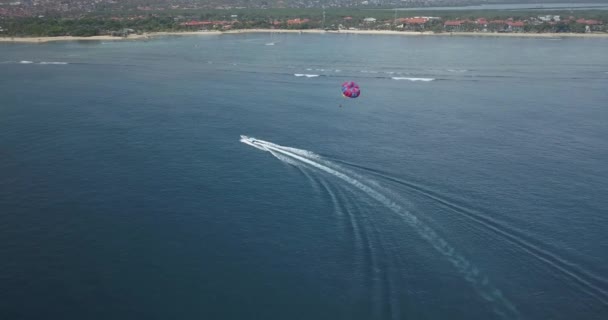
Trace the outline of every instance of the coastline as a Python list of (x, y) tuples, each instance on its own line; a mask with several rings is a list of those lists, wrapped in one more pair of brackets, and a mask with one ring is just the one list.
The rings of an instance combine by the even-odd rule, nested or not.
[(430, 31), (424, 32), (380, 30), (331, 30), (329, 31), (318, 29), (290, 30), (282, 29), (242, 29), (238, 30), (218, 31), (194, 31), (172, 32), (162, 32), (146, 33), (139, 35), (129, 35), (128, 37), (102, 36), (80, 37), (65, 36), (51, 37), (0, 37), (0, 42), (19, 43), (44, 43), (60, 41), (117, 41), (150, 39), (161, 36), (219, 35), (228, 34), (259, 33), (268, 33), (272, 32), (281, 33), (320, 34), (346, 34), (369, 35), (388, 35), (411, 36), (440, 36), (493, 37), (514, 37), (537, 38), (608, 38), (608, 33), (494, 33), (472, 32), (449, 32), (435, 33)]

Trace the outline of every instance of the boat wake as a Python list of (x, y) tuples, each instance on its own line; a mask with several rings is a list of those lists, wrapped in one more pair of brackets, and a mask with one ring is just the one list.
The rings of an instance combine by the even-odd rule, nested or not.
[[(397, 215), (408, 224), (459, 272), (466, 281), (470, 283), (479, 295), (492, 306), (492, 310), (498, 315), (507, 319), (520, 318), (519, 313), (515, 307), (489, 280), (482, 272), (426, 223), (420, 219), (412, 212), (399, 204), (397, 200), (393, 200), (392, 192), (379, 185), (375, 181), (353, 172), (336, 163), (309, 151), (295, 148), (282, 146), (274, 143), (242, 135), (239, 141), (260, 150), (268, 152), (281, 161), (299, 168), (307, 168), (317, 172), (324, 173), (347, 184), (349, 188), (362, 192), (371, 199), (379, 203)], [(325, 186), (333, 200), (336, 194)], [(362, 229), (358, 226), (353, 225), (353, 228)], [(387, 284), (391, 282), (386, 279)], [(365, 234), (361, 233), (358, 237)], [(334, 205), (337, 205), (334, 199)]]
[(440, 206), (462, 216), (480, 226), (485, 230), (494, 233), (523, 252), (543, 263), (557, 276), (561, 276), (563, 280), (577, 286), (586, 294), (608, 307), (608, 292), (604, 289), (608, 284), (608, 279), (596, 274), (569, 260), (549, 250), (545, 249), (548, 245), (539, 242), (529, 235), (506, 224), (483, 214), (474, 208), (470, 208), (459, 202), (439, 195), (435, 192), (417, 184), (395, 178), (382, 171), (361, 166), (348, 162), (334, 159), (339, 163), (366, 171), (385, 180), (405, 187), (411, 191), (433, 201)]

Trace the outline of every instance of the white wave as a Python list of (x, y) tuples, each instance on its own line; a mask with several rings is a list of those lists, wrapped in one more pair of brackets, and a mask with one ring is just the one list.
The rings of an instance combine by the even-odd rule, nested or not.
[(321, 75), (313, 74), (294, 74), (294, 76), (299, 77), (305, 77), (309, 78), (318, 77)]
[(375, 74), (379, 73), (378, 71), (364, 70), (359, 71), (362, 73), (366, 73)]
[(333, 71), (337, 73), (342, 71), (340, 69), (337, 69)]
[[(520, 318), (517, 310), (501, 292), (491, 284), (486, 276), (482, 275), (478, 268), (460, 254), (444, 239), (412, 213), (386, 196), (383, 188), (367, 179), (358, 175), (351, 176), (347, 170), (330, 161), (322, 159), (317, 155), (309, 151), (295, 148), (281, 146), (270, 142), (241, 135), (241, 142), (254, 147), (260, 150), (267, 151), (280, 160), (293, 165), (295, 161), (320, 170), (334, 176), (365, 193), (373, 199), (379, 202), (401, 217), (413, 227), (415, 231), (450, 262), (478, 291), (481, 296), (489, 302), (494, 304), (494, 311), (499, 315), (505, 318)], [(316, 158), (309, 158), (306, 154), (312, 154)]]
[(433, 78), (421, 78), (403, 77), (391, 77), (391, 79), (396, 80), (402, 80), (415, 81), (428, 82), (436, 80)]
[(282, 148), (290, 152), (303, 156), (310, 158), (316, 159), (320, 158), (320, 156), (310, 151), (296, 148), (280, 146), (271, 142), (258, 139), (244, 135), (241, 135), (241, 142), (255, 147), (261, 150), (267, 151), (269, 150), (263, 146), (270, 146), (278, 148)]
[(265, 44), (267, 46), (273, 46), (276, 44), (274, 42), (270, 42)]
[(18, 63), (22, 64), (31, 64), (35, 62), (32, 61), (23, 60)]
[(448, 72), (461, 73), (467, 72), (469, 70), (463, 69), (447, 69)]
[(49, 62), (43, 61), (38, 64), (47, 65), (66, 65), (69, 63), (67, 62)]
[(289, 147), (285, 147), (281, 146), (281, 148), (290, 152), (309, 158), (315, 159), (319, 159), (321, 157), (320, 156), (313, 152), (306, 150)]

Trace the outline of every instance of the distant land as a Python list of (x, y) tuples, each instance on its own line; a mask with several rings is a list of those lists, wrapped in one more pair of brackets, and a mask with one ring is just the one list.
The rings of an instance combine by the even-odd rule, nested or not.
[(258, 29), (276, 30), (383, 31), (431, 33), (525, 34), (603, 34), (608, 32), (608, 4), (586, 1), (577, 3), (553, 1), (542, 3), (512, 4), (519, 1), (476, 1), (454, 0), (398, 1), (398, 5), (390, 1), (327, 1), (325, 8), (320, 8), (317, 1), (250, 1), (240, 0), (215, 2), (190, 0), (153, 1), (129, 0), (125, 1), (107, 0), (77, 0), (68, 2), (52, 0), (30, 1), (14, 1), (0, 0), (0, 38), (47, 37), (92, 37), (97, 36), (124, 37), (162, 32), (176, 33), (181, 32), (219, 31)]

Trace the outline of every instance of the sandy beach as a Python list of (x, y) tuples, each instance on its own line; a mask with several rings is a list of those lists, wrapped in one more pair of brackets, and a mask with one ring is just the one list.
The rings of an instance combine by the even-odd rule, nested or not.
[(61, 41), (115, 41), (136, 40), (149, 39), (153, 37), (175, 35), (179, 36), (200, 35), (219, 35), (226, 32), (212, 31), (197, 31), (189, 32), (160, 32), (141, 34), (142, 35), (133, 34), (126, 37), (120, 37), (105, 35), (101, 36), (81, 37), (66, 36), (50, 37), (0, 37), (0, 42), (29, 43), (43, 43)]
[(435, 33), (430, 31), (426, 32), (397, 31), (385, 30), (350, 30), (328, 31), (317, 29), (294, 30), (276, 29), (244, 29), (240, 30), (218, 31), (207, 31), (161, 32), (149, 33), (138, 35), (130, 35), (127, 37), (103, 36), (81, 37), (64, 36), (54, 37), (0, 37), (0, 42), (25, 43), (43, 43), (59, 41), (114, 41), (135, 40), (150, 39), (155, 37), (164, 36), (218, 35), (227, 34), (256, 33), (268, 33), (272, 32), (281, 33), (320, 34), (326, 33), (331, 34), (384, 35), (413, 36), (458, 36), (481, 37), (515, 37), (538, 38), (608, 38), (608, 33), (494, 33), (472, 32), (449, 32)]

